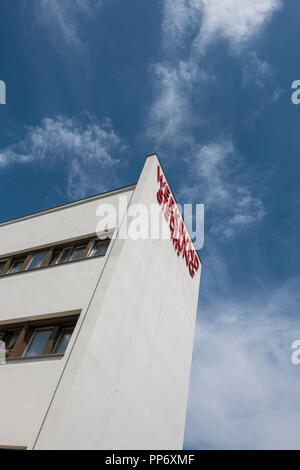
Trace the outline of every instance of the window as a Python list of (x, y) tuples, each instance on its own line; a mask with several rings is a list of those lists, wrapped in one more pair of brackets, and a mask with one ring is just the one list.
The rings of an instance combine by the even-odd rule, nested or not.
[(73, 333), (79, 314), (63, 316), (58, 318), (45, 319), (32, 321), (17, 325), (1, 325), (0, 334), (0, 340), (4, 340), (7, 358), (10, 359), (37, 357), (53, 355), (63, 355), (65, 352)]
[(54, 250), (52, 257), (49, 264), (52, 265), (60, 264), (68, 261), (72, 253), (72, 248), (67, 248), (63, 249), (64, 248), (60, 249)]
[(5, 336), (4, 340), (6, 348), (6, 349), (10, 351), (14, 346), (17, 340), (20, 330), (15, 331), (9, 332), (5, 335)]
[(34, 254), (27, 268), (25, 269), (29, 270), (39, 268), (43, 263), (48, 253), (48, 251), (43, 251), (45, 252), (42, 252)]
[(64, 354), (65, 351), (68, 345), (72, 335), (74, 328), (64, 328), (62, 330), (56, 345), (54, 349), (54, 354)]
[(60, 264), (69, 261), (70, 257), (72, 253), (72, 248), (67, 248), (62, 250), (59, 256), (56, 264)]
[(26, 349), (23, 355), (26, 357), (32, 357), (39, 356), (43, 355), (47, 343), (53, 330), (53, 328), (44, 328), (42, 329), (36, 329), (33, 334), (27, 348)]
[(103, 241), (96, 241), (91, 256), (94, 257), (98, 256), (105, 255), (108, 247), (108, 243)]
[(71, 256), (70, 261), (74, 261), (80, 259), (82, 259), (85, 253), (87, 246), (85, 245), (83, 246), (75, 247)]
[(18, 273), (61, 264), (105, 255), (110, 241), (107, 237), (104, 241), (94, 237), (92, 238), (87, 238), (53, 246), (43, 250), (43, 251), (38, 250), (16, 255), (9, 258), (8, 257), (0, 259), (0, 275), (5, 276), (3, 275)]
[(8, 273), (15, 273), (19, 272), (25, 260), (25, 258), (23, 259), (14, 261), (11, 265), (10, 269), (9, 269)]

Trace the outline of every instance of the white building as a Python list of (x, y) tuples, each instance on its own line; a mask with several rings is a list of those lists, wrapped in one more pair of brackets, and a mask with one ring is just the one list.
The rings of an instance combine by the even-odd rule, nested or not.
[[(7, 358), (5, 364), (0, 365), (0, 448), (55, 449), (182, 449), (201, 266), (199, 258), (186, 234), (186, 249), (173, 238), (175, 202), (157, 156), (152, 154), (147, 159), (137, 184), (115, 190), (9, 221), (0, 223), (0, 337), (5, 343)], [(124, 239), (120, 235), (127, 216), (134, 204), (142, 204), (148, 208), (158, 206), (163, 214), (162, 222), (169, 231), (169, 239)], [(108, 228), (108, 234), (115, 233), (113, 239), (98, 240), (96, 233), (99, 209), (110, 203), (119, 211), (119, 197), (128, 201), (125, 217)]]

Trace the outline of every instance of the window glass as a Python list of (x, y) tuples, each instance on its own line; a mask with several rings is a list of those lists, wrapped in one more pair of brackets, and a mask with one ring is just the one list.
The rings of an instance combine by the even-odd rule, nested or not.
[(45, 348), (46, 344), (49, 339), (52, 332), (53, 328), (47, 328), (45, 329), (36, 329), (24, 354), (25, 357), (41, 356), (42, 355)]
[(96, 241), (92, 254), (93, 257), (104, 255), (105, 255), (107, 250), (108, 246), (107, 242), (99, 241), (97, 243)]
[(18, 260), (13, 262), (8, 272), (10, 273), (14, 273), (19, 272), (25, 260), (26, 259), (21, 259), (23, 260)]
[(71, 261), (82, 259), (86, 250), (86, 246), (82, 246), (78, 247), (75, 247), (72, 254), (71, 259)]
[(45, 251), (45, 252), (36, 253), (33, 257), (28, 267), (27, 266), (27, 270), (35, 269), (41, 267), (42, 264), (45, 259), (48, 252), (49, 251)]
[(7, 350), (11, 350), (15, 345), (17, 340), (20, 333), (20, 330), (16, 331), (10, 332), (8, 332), (4, 340), (6, 347)]
[(51, 260), (49, 264), (52, 265), (58, 264), (57, 263), (59, 258), (61, 255), (62, 251), (61, 249), (59, 250), (55, 250), (53, 253)]
[(20, 333), (20, 330), (16, 330), (18, 331), (10, 331), (2, 333), (0, 333), (0, 338), (5, 344), (5, 348), (8, 356), (9, 354), (15, 345), (17, 340)]
[(69, 261), (69, 259), (72, 253), (72, 248), (67, 248), (62, 250), (60, 255), (59, 256), (57, 261), (56, 264), (60, 264)]
[(61, 334), (54, 349), (53, 353), (56, 354), (64, 354), (72, 335), (74, 328), (66, 328), (64, 329), (63, 329)]

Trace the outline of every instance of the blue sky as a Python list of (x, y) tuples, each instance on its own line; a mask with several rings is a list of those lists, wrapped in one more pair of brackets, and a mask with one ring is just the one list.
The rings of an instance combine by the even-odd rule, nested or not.
[(2, 25), (0, 33), (1, 63), (0, 79), (7, 84), (7, 104), (0, 107), (0, 170), (1, 220), (8, 219), (136, 181), (147, 153), (158, 152), (175, 192), (182, 203), (205, 203), (205, 246), (200, 253), (203, 265), (185, 440), (185, 448), (300, 448), (298, 428), (300, 420), (300, 368), (291, 364), (291, 342), (300, 338), (299, 302), (300, 292), (298, 237), (300, 229), (299, 159), (300, 143), (299, 137), (300, 108), (291, 102), (291, 83), (300, 78), (300, 68), (297, 44), (299, 37), (300, 5), (297, 0), (82, 0), (44, 0), (32, 2), (29, 9), (26, 0), (9, 0), (1, 9)]

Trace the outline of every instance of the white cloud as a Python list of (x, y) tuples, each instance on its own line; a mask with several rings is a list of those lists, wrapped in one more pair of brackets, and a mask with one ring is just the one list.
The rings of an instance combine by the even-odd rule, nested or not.
[(280, 8), (281, 4), (281, 0), (172, 0), (165, 0), (164, 19), (164, 24), (163, 29), (169, 37), (169, 44), (178, 44), (178, 37), (182, 40), (186, 38), (187, 34), (193, 32), (194, 36), (194, 42), (193, 46), (195, 51), (204, 52), (210, 44), (219, 39), (226, 39), (235, 48), (239, 48), (260, 31), (264, 24), (268, 21), (272, 14)]
[(123, 151), (123, 145), (113, 129), (108, 119), (100, 124), (88, 114), (84, 120), (74, 119), (60, 116), (53, 118), (46, 118), (42, 120), (41, 125), (27, 128), (27, 133), (24, 140), (0, 150), (0, 169), (14, 163), (35, 164), (52, 167), (59, 164), (60, 173), (67, 172), (67, 194), (71, 197), (80, 197), (91, 191), (100, 192), (115, 180), (114, 167), (119, 161), (113, 154)]
[(244, 43), (257, 33), (274, 12), (280, 7), (280, 0), (203, 0), (203, 20), (198, 39), (199, 46), (203, 49), (216, 40), (218, 37), (227, 39), (234, 47), (239, 46)]
[(185, 439), (185, 447), (192, 448), (237, 449), (300, 449), (298, 428), (300, 420), (299, 402), (300, 398), (300, 366), (294, 366), (291, 362), (292, 351), (291, 346), (293, 341), (300, 338), (300, 322), (297, 313), (299, 304), (300, 280), (295, 278), (280, 288), (269, 289), (267, 294), (259, 291), (243, 300), (229, 301), (216, 296), (212, 283), (210, 303), (200, 303), (200, 321), (196, 334), (190, 396)]

